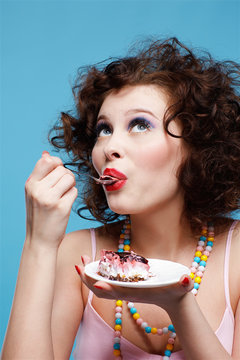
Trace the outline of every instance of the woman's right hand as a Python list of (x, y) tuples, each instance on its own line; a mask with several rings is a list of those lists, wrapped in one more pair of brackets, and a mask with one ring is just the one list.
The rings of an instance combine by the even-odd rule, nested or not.
[(27, 217), (26, 240), (32, 244), (47, 248), (58, 248), (65, 234), (66, 229), (71, 209), (74, 202), (77, 196), (77, 191), (75, 178), (72, 172), (64, 167), (60, 158), (51, 156), (48, 152), (44, 151), (41, 158), (38, 161), (32, 173), (26, 182), (25, 186), (25, 190)]

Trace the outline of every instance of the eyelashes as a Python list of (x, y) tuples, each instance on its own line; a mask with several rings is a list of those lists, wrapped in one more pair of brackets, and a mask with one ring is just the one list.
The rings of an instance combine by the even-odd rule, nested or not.
[[(137, 133), (135, 132), (147, 132), (145, 131), (152, 129), (150, 128), (154, 128), (153, 124), (148, 120), (144, 118), (140, 117), (136, 117), (138, 118), (135, 118), (129, 122), (127, 130), (130, 131)], [(112, 127), (106, 122), (101, 121), (96, 125), (95, 134), (96, 132), (96, 137), (105, 136), (106, 136), (110, 135), (112, 131)]]

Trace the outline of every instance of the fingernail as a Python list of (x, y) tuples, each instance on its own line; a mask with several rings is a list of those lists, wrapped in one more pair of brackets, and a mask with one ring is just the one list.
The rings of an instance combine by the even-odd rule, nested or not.
[(93, 285), (95, 288), (100, 289), (102, 290), (103, 288), (101, 286), (97, 285)]
[(83, 256), (81, 256), (81, 260), (83, 264), (84, 266), (85, 264), (85, 262)]
[(81, 273), (80, 268), (76, 265), (75, 264), (75, 268), (78, 274), (80, 275)]
[(31, 176), (31, 174), (26, 181), (26, 183), (30, 180)]
[(184, 285), (188, 285), (189, 283), (189, 279), (190, 278), (186, 277), (182, 280), (182, 284)]
[(49, 152), (44, 150), (42, 153), (42, 157), (44, 155), (50, 155)]

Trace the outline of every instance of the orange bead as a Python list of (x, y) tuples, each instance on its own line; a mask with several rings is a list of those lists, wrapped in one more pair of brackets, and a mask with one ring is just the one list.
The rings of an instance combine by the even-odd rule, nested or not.
[(121, 354), (120, 350), (114, 350), (113, 353), (115, 357), (116, 355), (116, 357), (121, 355)]
[(122, 329), (121, 325), (115, 325), (114, 329), (117, 331), (121, 331), (121, 327)]
[(129, 251), (130, 250), (130, 246), (128, 245), (124, 245), (124, 251)]
[(195, 274), (191, 272), (189, 276), (192, 278), (190, 279), (193, 279), (195, 275), (193, 275)]
[(202, 255), (201, 258), (201, 260), (206, 262), (208, 258), (206, 255)]
[(129, 224), (127, 224), (126, 227), (126, 229), (131, 229), (131, 225)]
[(167, 344), (166, 349), (172, 351), (173, 349), (173, 345), (171, 344)]
[(196, 251), (195, 256), (197, 257), (201, 257), (202, 256), (202, 252), (200, 251)]
[(214, 241), (214, 237), (209, 237), (208, 236), (207, 241)]
[(195, 280), (196, 283), (200, 284), (201, 282), (201, 278), (200, 277), (196, 277)]
[(203, 235), (207, 235), (207, 229), (203, 229), (201, 233)]
[(120, 234), (120, 238), (123, 239), (124, 239), (125, 234), (124, 236), (124, 234)]
[(134, 313), (133, 316), (133, 317), (136, 321), (139, 317), (140, 319), (140, 317), (139, 313)]
[(157, 332), (157, 328), (153, 328), (155, 327), (151, 328), (151, 332), (152, 334), (156, 334)]

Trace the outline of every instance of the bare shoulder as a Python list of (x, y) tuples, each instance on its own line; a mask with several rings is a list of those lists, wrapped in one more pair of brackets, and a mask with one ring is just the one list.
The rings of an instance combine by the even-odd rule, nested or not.
[(240, 290), (239, 286), (235, 286), (240, 282), (240, 263), (239, 259), (240, 249), (240, 221), (238, 221), (235, 225), (234, 230), (232, 234), (231, 248), (230, 252), (229, 267), (229, 279), (230, 289), (232, 307), (235, 314), (236, 312), (240, 297)]

